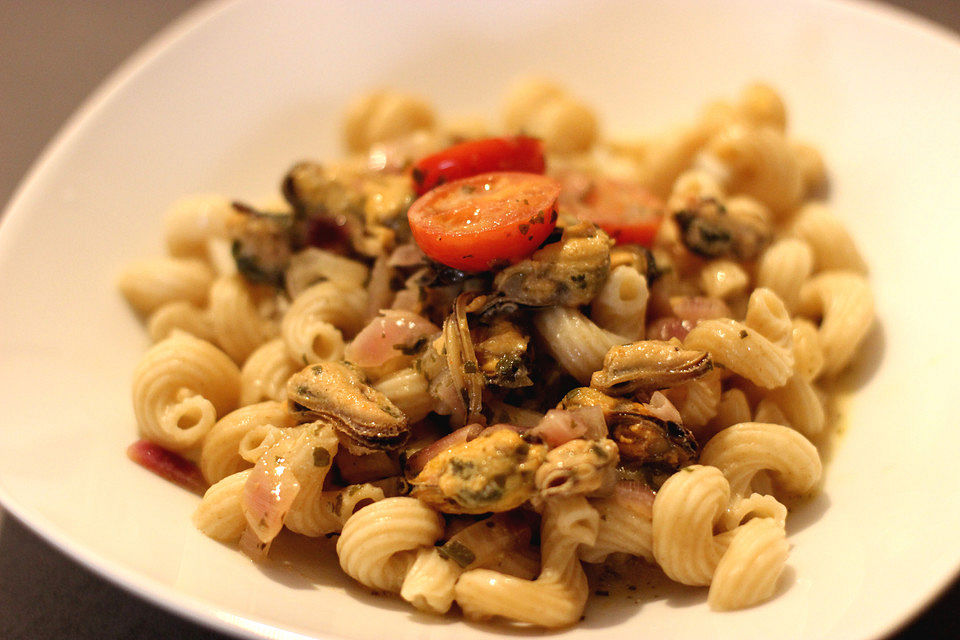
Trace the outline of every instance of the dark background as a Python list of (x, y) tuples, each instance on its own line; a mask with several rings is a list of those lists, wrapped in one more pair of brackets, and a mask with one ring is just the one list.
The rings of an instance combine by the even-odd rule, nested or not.
[[(193, 0), (103, 0), (76, 2), (65, 0), (0, 0), (0, 205), (4, 205), (45, 144), (83, 100), (114, 69), (151, 36), (197, 2)], [(228, 638), (177, 617), (127, 593), (75, 563), (31, 532), (14, 518), (0, 511), (0, 639), (63, 640), (142, 640), (164, 638), (218, 640)], [(959, 581), (919, 618), (893, 637), (897, 640), (960, 637), (960, 585)], [(960, 0), (873, 0), (905, 9), (960, 33)]]

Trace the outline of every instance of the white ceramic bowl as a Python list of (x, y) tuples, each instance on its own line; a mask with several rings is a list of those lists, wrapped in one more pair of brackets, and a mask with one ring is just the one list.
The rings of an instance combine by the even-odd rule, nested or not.
[(609, 131), (652, 130), (692, 116), (702, 101), (731, 93), (752, 79), (765, 79), (781, 89), (791, 109), (793, 132), (820, 145), (832, 171), (832, 204), (855, 234), (871, 266), (879, 317), (849, 410), (847, 432), (828, 467), (825, 494), (791, 517), (792, 550), (783, 593), (766, 605), (726, 615), (709, 612), (702, 590), (649, 588), (644, 599), (596, 598), (582, 625), (565, 633), (577, 638), (873, 638), (904, 621), (951, 579), (960, 563), (960, 512), (953, 497), (960, 484), (953, 365), (960, 361), (955, 334), (960, 137), (960, 45), (939, 30), (872, 5), (846, 2), (741, 0), (646, 2), (427, 3), (313, 2), (221, 2), (190, 14), (129, 62), (66, 127), (22, 185), (0, 227), (0, 493), (5, 507), (76, 559), (152, 601), (216, 627), (254, 637), (395, 638), (469, 639), (501, 635), (505, 629), (419, 615), (397, 600), (373, 597), (342, 576), (323, 544), (283, 550), (287, 557), (317, 559), (306, 568), (257, 567), (234, 550), (202, 537), (189, 522), (197, 498), (129, 463), (123, 452), (136, 433), (129, 397), (130, 376), (148, 338), (113, 286), (118, 268), (137, 256), (160, 253), (161, 211), (179, 195), (210, 191), (247, 199), (271, 192), (293, 159), (337, 155), (338, 115), (347, 98), (369, 87), (389, 85), (428, 96), (440, 110), (494, 113), (501, 90), (513, 77), (533, 72), (558, 78), (597, 107)]

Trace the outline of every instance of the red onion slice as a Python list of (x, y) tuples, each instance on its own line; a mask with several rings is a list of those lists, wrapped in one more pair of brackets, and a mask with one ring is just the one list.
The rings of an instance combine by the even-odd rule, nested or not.
[(300, 484), (288, 466), (271, 455), (263, 455), (255, 466), (244, 487), (242, 507), (249, 527), (261, 542), (270, 542), (282, 528), (284, 519), (299, 492)]
[(200, 495), (204, 494), (208, 486), (199, 469), (194, 463), (145, 439), (141, 439), (130, 445), (127, 450), (128, 457), (133, 461), (154, 473), (191, 491)]

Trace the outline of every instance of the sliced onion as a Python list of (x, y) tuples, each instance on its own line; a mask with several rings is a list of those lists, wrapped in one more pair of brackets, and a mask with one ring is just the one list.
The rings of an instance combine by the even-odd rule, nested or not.
[(599, 439), (605, 437), (608, 432), (602, 409), (598, 405), (570, 410), (563, 410), (555, 409), (548, 411), (538, 425), (528, 432), (539, 437), (551, 448), (559, 446), (571, 440), (579, 438), (590, 439)]
[(405, 355), (396, 346), (413, 347), (418, 341), (439, 333), (440, 329), (426, 318), (408, 311), (388, 310), (381, 315), (375, 318), (347, 345), (344, 356), (347, 360), (363, 368), (381, 366), (393, 358)]
[(670, 422), (682, 423), (682, 418), (679, 412), (667, 397), (659, 391), (653, 393), (647, 405), (651, 409), (651, 413), (656, 417), (662, 420)]
[(415, 267), (423, 265), (426, 261), (426, 256), (417, 244), (411, 242), (397, 247), (392, 253), (388, 260), (388, 265), (392, 267), (399, 267), (404, 268)]
[(372, 267), (367, 287), (367, 305), (364, 318), (375, 319), (379, 312), (390, 307), (394, 297), (391, 282), (393, 275), (393, 270), (388, 264), (387, 259), (383, 256), (379, 256)]
[(256, 533), (248, 526), (244, 530), (238, 543), (240, 550), (246, 555), (257, 562), (265, 560), (272, 542), (264, 542), (259, 539)]
[(703, 320), (731, 317), (731, 311), (725, 302), (721, 299), (703, 296), (674, 296), (669, 298), (669, 305), (674, 315), (680, 319), (696, 323)]
[(645, 482), (638, 480), (619, 480), (614, 487), (614, 495), (621, 504), (632, 506), (636, 512), (652, 512), (653, 504), (655, 497), (655, 493)]
[(202, 496), (208, 486), (204, 479), (200, 470), (194, 463), (148, 440), (142, 439), (130, 445), (127, 450), (128, 457), (133, 461), (156, 474)]
[(300, 484), (289, 467), (280, 460), (268, 454), (261, 457), (253, 469), (244, 486), (242, 506), (249, 527), (261, 542), (270, 542), (282, 528), (284, 519), (300, 490)]
[(656, 319), (647, 326), (646, 337), (649, 340), (657, 340), (668, 341), (674, 337), (682, 341), (695, 325), (693, 321), (685, 320), (672, 316)]

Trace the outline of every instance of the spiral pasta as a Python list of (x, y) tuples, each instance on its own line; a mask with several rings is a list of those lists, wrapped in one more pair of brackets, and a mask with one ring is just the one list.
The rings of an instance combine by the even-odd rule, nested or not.
[(143, 436), (174, 451), (183, 451), (196, 446), (213, 426), (218, 416), (226, 414), (237, 405), (239, 393), (239, 370), (228, 356), (211, 344), (183, 333), (177, 333), (151, 347), (139, 362), (133, 377), (133, 405), (138, 425)]
[(344, 334), (353, 335), (361, 328), (365, 306), (365, 296), (363, 290), (345, 291), (330, 282), (322, 282), (306, 289), (295, 299), (283, 318), (281, 326), (281, 335), (293, 360), (306, 364), (338, 359), (343, 356)]
[(535, 327), (546, 343), (546, 348), (562, 367), (581, 382), (588, 382), (592, 373), (600, 369), (605, 355), (613, 346), (626, 343), (627, 339), (600, 328), (593, 322), (577, 310), (561, 307), (554, 307), (536, 314), (534, 320)]
[(414, 498), (395, 497), (385, 499), (360, 509), (348, 519), (337, 542), (337, 551), (342, 569), (360, 583), (375, 589), (391, 592), (399, 592), (408, 571), (421, 547), (431, 547), (443, 532), (442, 520), (437, 513)]
[(599, 514), (581, 497), (556, 498), (546, 504), (542, 527), (542, 570), (536, 580), (525, 580), (486, 569), (477, 569), (463, 573), (456, 584), (455, 593), (457, 602), (468, 617), (481, 619), (492, 616), (498, 616), (548, 627), (561, 627), (570, 625), (580, 619), (589, 591), (586, 577), (576, 553), (577, 545), (591, 545), (595, 544), (599, 523)]
[(873, 296), (864, 277), (856, 273), (847, 271), (827, 271), (819, 274), (807, 282), (800, 291), (800, 311), (811, 316), (822, 315), (818, 334), (824, 362), (822, 372), (826, 375), (835, 375), (848, 365), (873, 324), (874, 312)]
[(205, 306), (209, 288), (214, 276), (209, 266), (200, 259), (165, 257), (142, 259), (128, 266), (121, 275), (118, 281), (118, 287), (132, 307), (141, 314), (148, 315), (169, 302), (186, 301), (198, 306)]
[(813, 444), (797, 431), (778, 424), (748, 422), (734, 425), (717, 433), (706, 445), (701, 455), (701, 462), (719, 469), (728, 480), (731, 491), (738, 496), (749, 495), (754, 478), (761, 472), (771, 473), (781, 489), (791, 495), (801, 495), (811, 491), (819, 480), (822, 468), (819, 454)]

